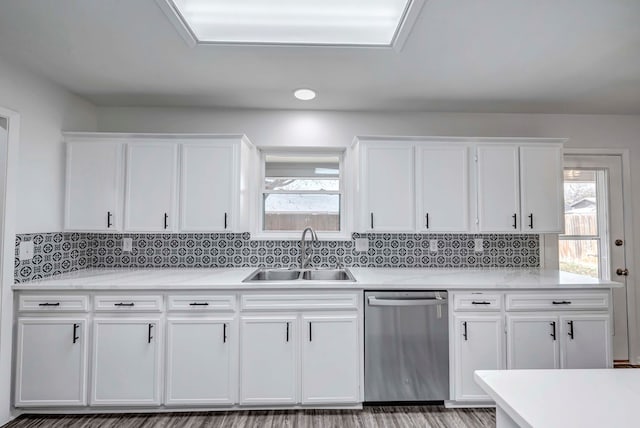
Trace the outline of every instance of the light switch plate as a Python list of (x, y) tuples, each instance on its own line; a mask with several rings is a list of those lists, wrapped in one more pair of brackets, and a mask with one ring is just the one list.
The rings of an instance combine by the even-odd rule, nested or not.
[(483, 245), (483, 241), (485, 241), (481, 238), (477, 238), (479, 239), (474, 239), (474, 252), (475, 252), (479, 253), (484, 251)]
[(30, 260), (33, 258), (34, 254), (34, 245), (33, 241), (22, 241), (21, 243), (20, 241), (19, 252), (19, 256), (20, 260)]
[(369, 249), (369, 239), (367, 238), (356, 238), (355, 241), (355, 251), (358, 252), (367, 252)]
[(429, 250), (430, 252), (435, 253), (438, 251), (438, 241), (434, 239), (433, 239), (429, 241)]
[(123, 252), (131, 252), (132, 250), (132, 238), (123, 238), (122, 243), (122, 248)]

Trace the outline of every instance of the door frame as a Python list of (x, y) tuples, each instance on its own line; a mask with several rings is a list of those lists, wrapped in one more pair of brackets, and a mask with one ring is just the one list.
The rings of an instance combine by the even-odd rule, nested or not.
[(0, 424), (3, 424), (11, 419), (12, 362), (13, 300), (14, 265), (17, 200), (16, 201), (20, 122), (20, 114), (13, 110), (0, 106), (0, 116), (7, 120), (8, 136), (6, 151), (6, 165), (5, 174), (0, 176), (0, 196), (4, 209), (0, 211), (0, 245), (2, 245), (2, 256), (0, 260), (0, 347), (3, 351), (0, 355)]
[[(628, 336), (629, 354), (629, 360), (631, 364), (640, 364), (640, 342), (638, 335), (640, 329), (638, 325), (638, 312), (637, 308), (639, 303), (637, 299), (640, 295), (636, 289), (635, 272), (640, 272), (640, 262), (636, 262), (634, 249), (633, 210), (630, 158), (630, 150), (618, 148), (606, 149), (572, 148), (564, 148), (564, 155), (599, 155), (620, 156), (622, 161), (623, 207), (625, 238), (625, 259), (627, 267), (630, 267), (631, 274), (626, 277), (627, 289)], [(544, 255), (550, 255), (556, 258), (555, 264), (550, 264), (557, 267), (557, 246), (555, 250), (546, 251)], [(548, 242), (546, 245), (548, 250)]]

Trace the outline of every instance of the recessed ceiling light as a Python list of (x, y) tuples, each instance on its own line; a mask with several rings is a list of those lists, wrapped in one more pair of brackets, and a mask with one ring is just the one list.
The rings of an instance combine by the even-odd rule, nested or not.
[(297, 99), (305, 101), (313, 100), (316, 96), (316, 92), (314, 90), (306, 88), (302, 88), (294, 91), (294, 95)]
[(268, 0), (156, 0), (188, 41), (193, 44), (308, 45), (331, 46), (395, 46), (396, 42), (402, 43), (410, 29), (425, 0)]

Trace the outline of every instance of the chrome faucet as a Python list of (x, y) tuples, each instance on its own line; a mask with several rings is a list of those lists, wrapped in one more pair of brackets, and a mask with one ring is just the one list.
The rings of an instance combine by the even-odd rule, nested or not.
[(310, 262), (312, 257), (312, 253), (307, 256), (306, 251), (306, 236), (307, 232), (311, 232), (312, 244), (318, 241), (317, 233), (310, 227), (308, 227), (303, 230), (300, 242), (300, 270), (306, 269)]

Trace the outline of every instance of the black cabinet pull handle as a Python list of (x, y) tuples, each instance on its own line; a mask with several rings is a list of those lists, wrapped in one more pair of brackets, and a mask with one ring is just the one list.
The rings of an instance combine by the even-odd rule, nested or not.
[(513, 220), (513, 228), (516, 229), (517, 229), (517, 215), (515, 212), (512, 216)]
[(567, 305), (571, 304), (571, 301), (568, 301), (565, 300), (561, 301), (552, 301), (552, 304), (555, 305)]
[(290, 329), (289, 324), (291, 323), (287, 322), (286, 325), (286, 342), (289, 342), (289, 327)]
[(164, 213), (164, 229), (166, 230), (168, 227), (168, 214), (166, 213)]
[(491, 303), (487, 301), (472, 301), (472, 305), (490, 305)]
[(533, 227), (533, 215), (532, 213), (528, 216), (529, 218), (529, 225), (530, 229), (533, 229), (534, 225)]
[(307, 323), (309, 324), (309, 341), (312, 342), (312, 322)]
[(370, 214), (371, 229), (374, 229), (374, 215), (372, 211)]
[(188, 305), (192, 306), (207, 306), (210, 304), (207, 302), (193, 302)]
[(425, 216), (425, 221), (426, 229), (429, 229), (429, 213), (426, 213)]
[(552, 333), (550, 335), (553, 339), (555, 342), (556, 338), (556, 322), (554, 321), (550, 323), (550, 326), (552, 326)]
[(227, 221), (228, 217), (228, 215), (225, 211), (224, 216), (224, 229), (226, 230), (228, 225)]
[(226, 343), (227, 339), (227, 323), (223, 323), (223, 343)]
[(77, 343), (78, 339), (79, 341), (79, 336), (77, 336), (77, 331), (79, 327), (79, 324), (75, 323), (73, 325), (73, 344)]
[(568, 336), (573, 340), (574, 338), (574, 322), (572, 321), (570, 321), (568, 322), (569, 328)]
[(154, 324), (150, 324), (152, 323), (148, 324), (148, 343), (151, 343), (151, 341), (153, 338), (152, 333), (152, 329), (154, 326)]
[(111, 220), (112, 216), (112, 213), (109, 211), (108, 210), (107, 217), (107, 228), (111, 228), (112, 224)]
[(131, 302), (127, 303), (121, 302), (117, 303), (115, 303), (114, 306), (119, 307), (131, 307), (135, 306), (135, 303)]
[(40, 303), (39, 306), (44, 307), (56, 307), (60, 306), (60, 302), (52, 303), (44, 302), (46, 303)]
[(467, 323), (466, 321), (462, 323), (463, 327), (463, 336), (465, 341), (469, 340), (468, 339)]

